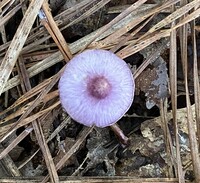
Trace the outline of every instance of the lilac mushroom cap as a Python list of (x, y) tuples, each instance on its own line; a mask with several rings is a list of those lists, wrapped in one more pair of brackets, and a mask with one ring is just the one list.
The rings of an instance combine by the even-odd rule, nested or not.
[(98, 127), (104, 127), (109, 126), (117, 122), (127, 111), (131, 105), (133, 101), (134, 93), (135, 86), (133, 77), (131, 72), (129, 68), (125, 62), (121, 59), (111, 52), (103, 50), (97, 49), (85, 51), (75, 56), (66, 66), (65, 70), (62, 75), (59, 82), (59, 90), (60, 100), (63, 107), (70, 116), (76, 121), (87, 126), (91, 126), (94, 125)]

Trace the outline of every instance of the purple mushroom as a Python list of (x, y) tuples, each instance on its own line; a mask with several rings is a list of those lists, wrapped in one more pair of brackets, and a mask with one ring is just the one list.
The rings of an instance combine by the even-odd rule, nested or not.
[(87, 126), (92, 126), (103, 127), (110, 126), (116, 123), (127, 111), (131, 105), (133, 100), (134, 94), (134, 90), (135, 86), (133, 77), (131, 71), (125, 62), (121, 59), (111, 52), (103, 50), (97, 49), (92, 50), (88, 50), (81, 53), (74, 57), (67, 65), (63, 74), (60, 79), (59, 84), (59, 88), (60, 100), (63, 107), (70, 116), (76, 121)]

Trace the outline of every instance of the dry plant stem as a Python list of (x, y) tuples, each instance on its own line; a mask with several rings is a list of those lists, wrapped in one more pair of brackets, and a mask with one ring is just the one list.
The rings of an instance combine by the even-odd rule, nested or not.
[(44, 137), (41, 126), (39, 125), (41, 124), (37, 122), (39, 121), (35, 121), (33, 122), (32, 123), (33, 127), (36, 135), (36, 137), (40, 146), (42, 152), (44, 156), (46, 164), (50, 177), (51, 181), (54, 183), (59, 183), (59, 179), (54, 162), (53, 163), (53, 159), (51, 155), (47, 144)]
[[(173, 121), (175, 129), (175, 133), (176, 151), (176, 155), (177, 163), (175, 167), (174, 165), (175, 170), (177, 170), (176, 173), (179, 179), (180, 183), (184, 183), (185, 182), (184, 178), (184, 174), (183, 172), (181, 159), (180, 152), (180, 148), (178, 132), (177, 117), (177, 54), (176, 35), (176, 30), (171, 32), (170, 41), (171, 41), (170, 54), (170, 66), (169, 64), (170, 70), (170, 87), (171, 91), (172, 105)], [(174, 24), (173, 22), (172, 27)]]
[[(126, 5), (119, 5), (111, 7), (108, 7), (108, 12), (106, 13), (111, 14), (117, 14), (121, 13), (126, 10), (126, 9), (130, 7), (130, 5), (128, 4), (124, 4)], [(143, 11), (154, 8), (154, 7), (158, 5), (156, 4), (148, 4), (146, 3), (142, 5), (141, 6), (134, 10), (135, 11), (138, 13), (141, 13), (139, 12)], [(169, 9), (166, 9), (165, 8), (164, 13), (169, 13)]]
[(176, 160), (175, 156), (173, 152), (173, 144), (171, 135), (168, 127), (167, 112), (167, 107), (168, 103), (167, 99), (160, 99), (160, 113), (162, 128), (164, 132), (164, 138), (166, 150), (167, 157), (167, 161), (168, 173), (167, 177), (171, 178), (174, 177), (173, 168), (173, 166), (177, 166), (172, 162), (176, 162)]
[(78, 10), (81, 11), (81, 10), (89, 5), (91, 5), (89, 4), (93, 1), (89, 0), (84, 0), (78, 3), (74, 6), (71, 7), (66, 10), (65, 10), (59, 14), (55, 16), (55, 20), (59, 22), (56, 23), (61, 24), (63, 23), (61, 23), (64, 18), (70, 19), (71, 18), (76, 15), (73, 14)]
[[(37, 114), (34, 114), (24, 119), (22, 119), (19, 121), (21, 122), (17, 121), (18, 124), (14, 125), (16, 124), (13, 125), (12, 123), (11, 125), (9, 124), (4, 127), (6, 127), (3, 132), (4, 133), (0, 134), (1, 135), (4, 134), (3, 135), (5, 136), (0, 139), (2, 140), (6, 138), (12, 133), (19, 128), (25, 125), (27, 125), (32, 122), (32, 121), (37, 119), (44, 115), (48, 112), (54, 109), (60, 105), (60, 101), (58, 101), (56, 102), (49, 107), (36, 113)], [(8, 133), (9, 131), (9, 135)]]
[[(43, 153), (46, 164), (46, 166), (50, 175), (51, 181), (54, 183), (59, 183), (59, 178), (54, 164), (53, 159), (51, 155), (48, 147), (44, 137), (42, 129), (40, 125), (41, 125), (40, 121), (37, 119), (32, 121), (32, 125), (37, 139), (39, 145), (42, 152)], [(21, 57), (20, 62), (20, 70), (19, 74), (21, 75), (22, 83), (23, 84), (24, 84), (25, 91), (24, 92), (31, 90), (31, 86), (27, 71), (24, 62), (24, 61)]]
[(49, 32), (62, 53), (65, 60), (65, 61), (69, 61), (72, 57), (72, 54), (65, 40), (53, 18), (49, 11), (50, 9), (48, 3), (45, 1), (42, 7), (47, 18), (48, 22), (49, 23), (45, 23), (47, 30), (49, 30)]
[[(37, 27), (39, 28), (33, 29), (33, 32), (36, 32), (28, 38), (26, 43), (29, 44), (22, 49), (25, 50), (23, 49), (27, 50), (29, 46), (29, 50), (30, 49), (37, 46), (42, 43), (47, 39), (51, 37), (49, 36), (43, 36), (44, 32), (44, 29), (41, 29), (41, 27)], [(83, 47), (89, 42), (96, 37), (97, 32), (101, 31), (101, 27), (100, 29), (82, 39), (79, 40), (74, 43), (70, 50), (74, 53), (75, 53), (82, 49), (83, 51)], [(100, 35), (102, 36), (95, 38), (97, 40), (101, 39), (105, 37), (113, 32), (117, 29), (120, 27), (118, 26), (124, 27), (124, 25), (122, 21), (120, 23), (119, 21), (114, 25), (118, 27), (112, 27), (108, 29), (106, 29), (106, 32)], [(134, 17), (138, 17), (134, 12), (133, 15), (128, 19), (124, 19), (126, 23), (131, 21)], [(1, 44), (0, 49), (1, 51), (5, 49), (6, 49), (9, 44), (10, 43), (2, 45)], [(58, 25), (61, 18), (61, 21), (63, 18), (61, 13), (60, 15), (56, 16), (57, 21)], [(69, 26), (68, 24), (60, 28), (60, 30), (62, 30)], [(34, 42), (34, 41), (36, 37), (43, 37), (40, 39), (36, 41), (38, 42)], [(171, 3), (175, 3), (175, 1), (174, 0), (172, 1), (168, 1)], [(159, 8), (158, 11), (153, 13), (157, 13), (159, 12)], [(71, 8), (74, 9), (74, 7)], [(74, 11), (73, 9), (72, 11)], [(63, 25), (63, 22), (62, 23)], [(37, 30), (39, 31), (36, 31)], [(44, 40), (41, 40), (42, 39)]]
[[(198, 183), (200, 182), (200, 166), (199, 149), (195, 128), (193, 121), (194, 120), (192, 115), (190, 97), (189, 98), (188, 79), (188, 70), (187, 51), (187, 47), (188, 39), (187, 41), (188, 31), (188, 24), (184, 24), (181, 28), (180, 30), (180, 34), (181, 40), (180, 38), (181, 46), (181, 53), (182, 57), (181, 57), (183, 68), (184, 77), (185, 85), (186, 96), (187, 116), (188, 132), (190, 143), (191, 156), (192, 158), (193, 169), (195, 177), (195, 182)], [(187, 4), (187, 1), (183, 0), (182, 1), (182, 5)], [(185, 19), (185, 15), (183, 18), (183, 20), (188, 18), (187, 14)], [(196, 5), (199, 5), (199, 3), (196, 3)], [(191, 14), (195, 13), (197, 10), (192, 13)], [(193, 52), (193, 58), (194, 56), (194, 50)], [(194, 77), (198, 77), (198, 75)]]
[[(0, 116), (4, 115), (5, 114), (9, 111), (15, 108), (21, 104), (27, 101), (31, 98), (38, 94), (39, 93), (49, 84), (53, 77), (53, 76), (49, 78), (50, 79), (44, 80), (44, 81), (33, 88), (28, 92), (27, 92), (23, 95), (12, 105), (6, 109), (4, 111), (0, 112)], [(44, 99), (45, 101), (45, 98)]]
[(90, 15), (94, 13), (98, 10), (103, 7), (112, 0), (96, 0), (98, 1), (93, 4), (90, 5), (92, 5), (90, 9), (88, 10), (86, 9), (84, 13), (83, 11), (83, 14), (72, 22), (68, 24), (69, 25), (62, 27), (65, 28), (66, 28), (74, 24), (75, 23), (77, 23), (82, 20), (86, 18)]
[(134, 43), (139, 42), (133, 46), (127, 46), (121, 50), (116, 53), (119, 57), (123, 59), (145, 48), (151, 44), (162, 38), (169, 37), (170, 35), (171, 30), (170, 29), (166, 29), (166, 30), (155, 33), (151, 35), (148, 36), (150, 37), (147, 37), (142, 40), (141, 41), (139, 37), (139, 40), (133, 41), (136, 42)]
[[(105, 38), (104, 40), (100, 41), (100, 45), (106, 45), (112, 43), (115, 39), (120, 37), (132, 29), (137, 25), (143, 21), (147, 18), (159, 12), (169, 6), (173, 4), (179, 0), (175, 1), (177, 0), (170, 0), (172, 1), (168, 1), (160, 6), (156, 7), (151, 10), (144, 13), (136, 19), (134, 19), (131, 21), (126, 25), (116, 31), (110, 35)], [(147, 35), (149, 35), (146, 33), (145, 35), (140, 38), (141, 39)], [(138, 2), (140, 2), (139, 0)]]
[[(197, 55), (196, 37), (195, 30), (195, 21), (193, 21), (192, 24), (192, 37), (193, 43), (192, 41), (193, 45), (193, 60), (194, 64), (193, 68), (194, 72), (194, 84), (195, 100), (195, 108), (196, 118), (197, 134), (197, 138), (200, 139), (200, 97), (199, 92), (200, 94), (200, 88), (198, 72)], [(198, 145), (199, 147), (199, 152), (200, 150), (200, 140)]]
[(148, 0), (140, 0), (133, 4), (123, 12), (115, 18), (110, 22), (100, 29), (100, 31), (96, 32), (95, 37), (87, 43), (83, 49), (84, 50), (86, 48), (98, 37), (108, 29), (118, 22), (119, 21), (125, 17), (135, 9), (139, 7), (139, 6), (143, 4)]
[(0, 2), (0, 9), (1, 9), (12, 0), (4, 0)]
[[(4, 44), (7, 42), (7, 37), (5, 27), (3, 24), (2, 26), (0, 26), (1, 37)], [(1, 8), (0, 10), (0, 14), (2, 12)]]
[(188, 15), (179, 22), (178, 24), (171, 28), (174, 30), (180, 27), (193, 20), (194, 20), (200, 16), (200, 8), (199, 8), (193, 12), (192, 13)]
[(200, 165), (199, 150), (198, 146), (196, 133), (192, 115), (190, 99), (189, 95), (188, 82), (188, 72), (187, 67), (188, 69), (187, 58), (187, 23), (182, 29), (181, 46), (182, 50), (182, 60), (184, 68), (185, 89), (186, 93), (186, 97), (187, 113), (188, 134), (189, 135), (190, 145), (191, 155), (192, 159), (193, 169), (195, 177), (195, 182), (198, 183), (200, 182)]
[(17, 6), (12, 9), (12, 10), (7, 13), (9, 14), (7, 14), (3, 17), (1, 17), (0, 26), (0, 27), (10, 20), (10, 18), (12, 18), (21, 8), (21, 4), (18, 4)]
[(150, 20), (153, 20), (151, 19), (155, 16), (154, 15), (152, 16), (145, 21), (144, 23), (131, 33), (124, 39), (123, 37), (120, 42), (109, 51), (115, 52), (120, 48), (128, 41), (142, 29)]
[(23, 16), (27, 10), (27, 7), (25, 3), (24, 2), (23, 4), (24, 0), (20, 0), (20, 2), (22, 5), (22, 10)]
[[(40, 62), (31, 67), (27, 70), (29, 74), (29, 76), (30, 78), (50, 67), (55, 64), (62, 61), (63, 60), (63, 56), (59, 53), (61, 52), (59, 51), (55, 53), (50, 55), (50, 56), (46, 58)], [(14, 87), (15, 86), (16, 86), (20, 83), (18, 74), (17, 76), (14, 77), (9, 80), (8, 81), (3, 91), (6, 91)]]
[(0, 143), (1, 142), (6, 139), (9, 135), (13, 133), (13, 131), (15, 131), (17, 126), (19, 126), (21, 121), (29, 115), (30, 113), (40, 102), (51, 89), (53, 87), (60, 77), (60, 76), (64, 69), (64, 66), (52, 79), (49, 84), (49, 85), (44, 88), (34, 101), (32, 105), (32, 106), (29, 107), (25, 112), (18, 120), (7, 132), (4, 136), (4, 137), (0, 139)]
[[(9, 115), (8, 115), (4, 118), (1, 120), (0, 121), (0, 126), (5, 125), (6, 125), (7, 122), (23, 114), (33, 103), (33, 101), (32, 101), (28, 103), (17, 110)], [(48, 93), (40, 103), (41, 104), (43, 103), (44, 104), (51, 100), (51, 99), (55, 99), (54, 98), (58, 97), (58, 90), (54, 91), (50, 93)], [(51, 109), (51, 106), (50, 107)]]
[(133, 75), (135, 79), (141, 74), (143, 70), (145, 70), (147, 66), (151, 63), (156, 60), (166, 47), (166, 46), (168, 43), (168, 41), (166, 41), (166, 44), (164, 44), (157, 49), (156, 50), (155, 52), (154, 52), (146, 58), (146, 60), (138, 67), (136, 71)]
[[(25, 60), (28, 59), (33, 62), (38, 62), (36, 63), (40, 62), (40, 61), (45, 59), (50, 56), (57, 51), (53, 50), (46, 50), (44, 51), (40, 51), (24, 54), (23, 53), (23, 57)], [(25, 65), (29, 68), (35, 64), (33, 63), (34, 64), (29, 63), (28, 63)]]
[[(2, 26), (0, 26), (1, 37), (4, 44), (7, 42), (7, 39), (5, 27), (3, 24)], [(8, 92), (9, 91), (5, 92), (4, 99), (4, 105), (7, 109), (8, 105)], [(0, 9), (0, 13), (2, 13), (2, 9)]]
[(10, 75), (19, 55), (31, 29), (37, 15), (42, 5), (44, 0), (32, 0), (27, 10), (25, 15), (20, 24), (7, 51), (5, 56), (1, 63), (0, 68), (0, 96), (2, 92)]
[(4, 158), (20, 141), (21, 143), (21, 139), (22, 140), (33, 130), (32, 126), (27, 127), (21, 134), (20, 132), (20, 135), (11, 142), (0, 154), (0, 159)]
[[(13, 5), (15, 1), (16, 0), (11, 0), (8, 5), (6, 5), (3, 9), (3, 10), (2, 14), (6, 13), (8, 10), (9, 8), (10, 10)], [(19, 3), (18, 1), (17, 3)]]
[[(14, 163), (10, 156), (8, 155), (6, 156), (1, 160), (0, 161), (0, 167), (4, 167), (9, 173), (10, 175), (15, 177), (18, 176), (22, 176), (21, 173)], [(4, 149), (2, 145), (0, 143), (0, 149)]]
[(116, 123), (110, 126), (110, 127), (113, 131), (121, 143), (121, 144), (126, 146), (127, 144), (128, 146), (128, 137), (126, 135), (125, 136), (123, 132), (117, 124)]
[[(71, 122), (70, 121), (70, 117), (67, 117), (53, 132), (48, 138), (46, 141), (47, 143), (51, 141), (65, 126), (66, 128), (67, 123)], [(20, 169), (26, 165), (39, 151), (41, 149), (37, 149), (33, 155), (24, 162), (17, 168)]]
[(23, 94), (27, 92), (27, 91), (31, 89), (31, 87), (28, 75), (25, 64), (24, 65), (24, 60), (22, 56), (20, 55), (18, 58), (17, 62), (16, 66), (17, 65), (18, 72), (20, 80), (23, 93)]
[(35, 156), (40, 150), (41, 149), (37, 149), (30, 157), (23, 162), (22, 161), (22, 165), (21, 163), (18, 167), (19, 170), (24, 167), (27, 163), (31, 161), (34, 156), (35, 158)]
[[(86, 177), (68, 176), (62, 176), (60, 182), (61, 183), (179, 183), (177, 179), (175, 178), (137, 178), (129, 176), (106, 176), (90, 177)], [(27, 180), (25, 180), (21, 177), (17, 178), (0, 178), (0, 182), (7, 183), (27, 183)], [(43, 177), (34, 177), (33, 179), (29, 178), (28, 181), (30, 183), (41, 183), (41, 181)], [(187, 183), (191, 183), (193, 182), (189, 182)]]
[[(16, 69), (19, 74), (20, 84), (20, 92), (18, 92), (19, 96), (24, 95), (22, 94), (26, 92), (26, 91), (24, 87), (25, 87), (23, 81), (22, 74), (20, 70), (20, 55), (16, 63)], [(19, 89), (19, 84), (18, 87)]]
[[(59, 170), (72, 155), (79, 149), (80, 145), (84, 142), (86, 138), (92, 131), (94, 127), (89, 127), (91, 128), (85, 127), (84, 128), (81, 133), (74, 145), (70, 148), (70, 149), (63, 157), (56, 165), (56, 170)], [(49, 179), (49, 175), (48, 175), (43, 179), (42, 183), (46, 183), (48, 180)]]
[[(105, 2), (101, 0), (100, 3), (96, 3), (96, 7), (95, 7), (90, 4), (93, 4), (93, 1), (88, 1), (80, 2), (75, 8), (73, 7), (70, 8), (66, 10), (66, 11), (55, 17), (55, 20), (57, 20), (57, 24), (61, 27), (60, 29), (61, 31), (83, 19), (86, 18), (93, 13), (105, 5), (110, 0), (108, 0)], [(40, 26), (37, 27), (32, 29), (32, 30), (29, 37), (26, 42), (27, 46), (26, 45), (23, 49), (23, 54), (25, 50), (29, 52), (31, 48), (34, 48), (41, 44), (51, 37), (50, 35), (44, 36), (45, 32), (46, 33), (44, 28), (40, 28), (42, 27)], [(5, 44), (0, 46), (0, 51), (4, 50), (8, 47), (10, 43)], [(43, 37), (36, 41), (34, 40), (37, 38), (39, 37)], [(64, 19), (68, 20), (67, 23), (62, 19)], [(74, 20), (70, 22), (69, 19), (73, 19)], [(78, 11), (82, 11), (82, 13), (80, 16), (80, 12)], [(72, 16), (71, 15), (71, 14), (76, 14)], [(64, 22), (66, 24), (63, 26)], [(77, 15), (78, 17), (74, 16)], [(88, 8), (89, 6), (89, 10)]]
[[(99, 40), (99, 44), (102, 48), (102, 46), (110, 44), (115, 40), (131, 30), (132, 29), (138, 25), (147, 18), (153, 15), (153, 13), (155, 13), (154, 9), (149, 11), (148, 11), (145, 13), (141, 13), (141, 16), (137, 16), (139, 17), (132, 19), (134, 20), (129, 21), (129, 23), (125, 25), (108, 36), (104, 39), (100, 41)], [(141, 1), (136, 1), (139, 2)]]
[[(173, 15), (168, 16), (163, 20), (154, 26), (146, 33), (142, 36), (140, 36), (139, 40), (127, 46), (117, 53), (122, 58), (129, 56), (134, 53), (133, 50), (135, 50), (135, 46), (134, 44), (142, 40), (147, 37), (153, 33), (155, 33), (155, 31), (167, 25), (173, 21), (177, 19), (177, 15), (179, 17), (186, 12), (187, 12), (195, 6), (195, 5), (196, 4), (192, 3), (180, 10), (177, 10), (175, 14), (174, 12)], [(101, 42), (105, 43), (103, 44), (106, 44), (105, 40), (107, 39), (107, 43), (113, 40), (112, 38), (113, 36), (113, 38), (123, 34), (126, 33), (128, 28), (133, 27), (135, 26), (135, 22), (138, 22), (140, 18), (141, 20), (139, 21), (142, 21), (146, 16), (146, 18), (151, 15), (159, 12), (165, 8), (178, 2), (179, 1), (175, 1), (171, 0), (173, 1), (168, 1), (162, 5), (154, 8), (154, 9), (150, 11), (141, 18), (140, 17), (136, 20), (134, 20), (131, 22), (125, 27), (124, 27), (114, 33)], [(191, 19), (190, 20), (195, 18), (195, 15), (197, 16), (198, 15), (198, 11), (194, 16), (189, 18)], [(160, 38), (155, 35), (155, 38), (160, 39), (161, 37)], [(168, 35), (161, 35), (164, 37), (165, 36), (170, 36)], [(142, 42), (143, 44), (146, 42)], [(145, 48), (147, 45), (146, 43)], [(178, 26), (180, 26), (179, 24)], [(169, 32), (171, 32), (170, 30)], [(160, 33), (162, 34), (162, 32)], [(141, 44), (140, 46), (142, 46)], [(177, 26), (176, 27), (177, 29)]]
[[(46, 143), (44, 139), (42, 131), (38, 128), (37, 120), (32, 123), (36, 132), (36, 136), (38, 140), (38, 142), (41, 148), (45, 158), (47, 164), (47, 168), (48, 168), (50, 173), (52, 182), (59, 182), (58, 175), (57, 176), (57, 171), (55, 170), (55, 166), (53, 163), (53, 162), (52, 158), (48, 149), (48, 146), (44, 144)], [(30, 126), (29, 130), (25, 130), (4, 150), (1, 154), (3, 156), (4, 156), (13, 148), (12, 144), (14, 143), (14, 146), (18, 143), (26, 136), (31, 132), (33, 128), (31, 127)], [(23, 63), (23, 59), (21, 59), (20, 70), (19, 74), (21, 75), (22, 84), (24, 84), (26, 89), (26, 90), (30, 90), (31, 88), (30, 82), (31, 81), (27, 80), (27, 73), (26, 68), (25, 68)], [(42, 140), (44, 141), (41, 141)]]
[(77, 6), (73, 7), (72, 7), (68, 9), (64, 12), (63, 12), (55, 17), (55, 19), (57, 22), (59, 26), (61, 31), (72, 25), (73, 25), (88, 17), (97, 11), (101, 8), (105, 6), (106, 4), (110, 2), (110, 0), (97, 0), (89, 1), (85, 0), (87, 1), (83, 1), (75, 5)]
[[(23, 132), (18, 135), (16, 139), (11, 142), (0, 154), (0, 159), (4, 158), (4, 156), (6, 156), (13, 148), (29, 134), (30, 134), (30, 131), (31, 133), (33, 129), (32, 125), (29, 125)], [(61, 123), (48, 138), (46, 141), (47, 143), (55, 137), (60, 131), (61, 130), (64, 128), (69, 121), (70, 118), (69, 117)], [(17, 168), (20, 169), (35, 156), (36, 153), (39, 152), (39, 148), (33, 155)], [(45, 124), (44, 119), (42, 119), (40, 118), (42, 124)], [(52, 111), (51, 109), (50, 113)]]
[(199, 152), (198, 147), (196, 134), (191, 112), (191, 107), (189, 95), (188, 86), (187, 81), (184, 82), (186, 82), (185, 87), (186, 85), (186, 96), (187, 108), (188, 122), (188, 127), (190, 143), (191, 154), (192, 158), (193, 168), (195, 176), (195, 182), (198, 183), (200, 182), (200, 165)]
[(41, 22), (45, 28), (46, 28), (48, 32), (51, 36), (54, 41), (58, 47), (63, 56), (66, 61), (70, 60), (69, 59), (64, 52), (64, 51), (61, 45), (60, 45), (58, 40), (56, 36), (51, 28), (44, 17), (43, 19), (42, 17)]
[[(68, 9), (64, 12), (63, 12), (55, 17), (55, 19), (58, 25), (61, 26), (65, 23), (68, 25), (64, 25), (64, 27), (61, 27), (60, 30), (62, 30), (68, 27), (76, 22), (77, 22), (76, 17), (75, 18), (75, 22), (74, 20), (68, 24), (68, 21), (67, 24), (63, 19), (69, 20), (71, 18), (71, 14), (77, 10), (83, 10), (83, 12), (85, 12), (84, 9), (87, 8), (87, 4), (88, 6), (91, 4), (88, 5), (88, 2), (90, 3), (91, 1), (83, 1), (83, 2), (78, 3), (76, 7), (72, 7)], [(24, 47), (30, 47), (28, 46), (32, 44), (30, 43), (34, 41), (36, 37), (44, 37), (42, 36), (44, 33), (44, 29), (40, 29), (42, 28), (40, 26), (32, 30), (32, 35), (30, 36), (29, 37), (26, 42), (27, 44), (28, 45)], [(45, 36), (45, 38), (41, 43), (40, 39), (38, 40), (37, 41), (36, 45), (32, 47), (36, 47), (39, 43), (40, 44), (50, 37), (51, 36)], [(101, 1), (104, 3), (99, 3), (96, 9), (95, 9), (96, 11), (106, 3), (108, 3), (109, 2), (105, 2)], [(5, 44), (0, 46), (0, 50), (2, 51), (2, 49), (6, 49), (9, 43), (6, 46)], [(88, 11), (86, 12), (90, 12), (90, 11), (91, 7)], [(113, 29), (113, 28), (109, 30), (115, 31)], [(91, 15), (87, 13), (87, 16)], [(87, 39), (87, 43), (88, 41), (90, 39)], [(85, 16), (82, 19), (87, 17)], [(93, 9), (93, 11), (91, 10), (93, 13), (94, 11)], [(101, 36), (102, 38), (102, 33)], [(117, 23), (119, 23), (118, 21)], [(107, 29), (106, 30), (107, 32)]]
[(193, 1), (178, 9), (168, 16), (161, 21), (159, 22), (150, 29), (146, 34), (152, 33), (155, 32), (155, 31), (160, 29), (167, 25), (168, 25), (174, 21), (175, 21), (183, 15), (185, 14), (197, 5), (197, 2), (199, 5), (200, 1), (200, 0), (193, 0)]

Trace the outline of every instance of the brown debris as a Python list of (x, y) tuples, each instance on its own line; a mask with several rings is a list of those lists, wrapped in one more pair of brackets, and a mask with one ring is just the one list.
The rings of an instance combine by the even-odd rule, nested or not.
[[(166, 1), (148, 0), (125, 0), (121, 1), (107, 0), (68, 0), (64, 1), (56, 0), (49, 1), (35, 0), (0, 0), (0, 7), (0, 96), (0, 182), (61, 182), (173, 182), (200, 181), (200, 170), (199, 147), (200, 130), (199, 63), (199, 0), (170, 0)], [(122, 147), (111, 130), (83, 127), (72, 120), (61, 108), (57, 86), (58, 81), (66, 63), (76, 54), (88, 48), (98, 48), (112, 51), (125, 60), (132, 69), (136, 85), (135, 100), (127, 115), (118, 122), (129, 138), (130, 144), (126, 147)], [(21, 175), (43, 176), (28, 178)], [(95, 176), (89, 178), (84, 176)], [(182, 109), (177, 108), (183, 105)], [(180, 101), (179, 96), (183, 96)]]

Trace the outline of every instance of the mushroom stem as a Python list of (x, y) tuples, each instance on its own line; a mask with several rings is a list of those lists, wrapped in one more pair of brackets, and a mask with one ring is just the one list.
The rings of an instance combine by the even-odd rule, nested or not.
[(128, 145), (128, 141), (129, 141), (128, 137), (127, 137), (116, 123), (110, 126), (113, 131), (114, 132), (118, 139), (122, 144), (122, 145), (126, 145), (124, 146)]

